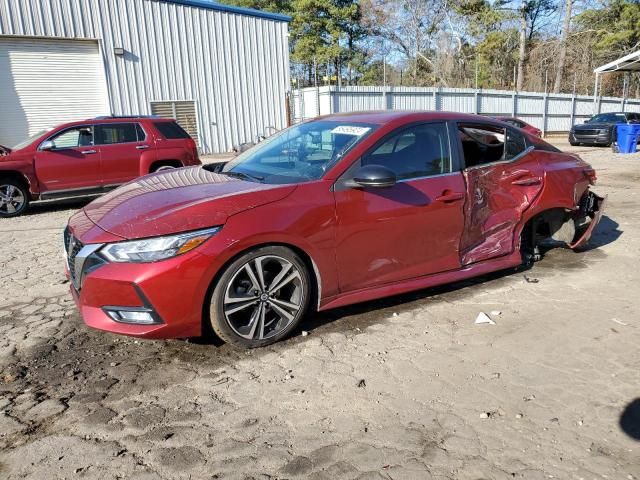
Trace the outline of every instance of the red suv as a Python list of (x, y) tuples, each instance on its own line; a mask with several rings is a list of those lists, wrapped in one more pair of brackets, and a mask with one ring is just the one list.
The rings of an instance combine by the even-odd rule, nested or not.
[(503, 123), (478, 116), (439, 112), (385, 112), (326, 116), (285, 129), (235, 158), (221, 169), (208, 165), (145, 176), (99, 198), (71, 217), (64, 237), (72, 293), (88, 326), (99, 329), (146, 338), (190, 337), (210, 327), (227, 342), (248, 347), (262, 346), (289, 335), (309, 309), (323, 310), (469, 278), (539, 260), (545, 246), (564, 244), (575, 249), (586, 244), (602, 213), (605, 199), (589, 191), (596, 172), (577, 156), (562, 152), (537, 137)]
[(11, 217), (21, 215), (32, 200), (48, 200), (95, 195), (100, 194), (140, 176), (156, 171), (200, 164), (195, 141), (173, 120), (154, 117), (100, 117), (95, 119), (65, 124), (51, 130), (39, 132), (23, 142), (11, 148), (0, 146), (0, 217)]

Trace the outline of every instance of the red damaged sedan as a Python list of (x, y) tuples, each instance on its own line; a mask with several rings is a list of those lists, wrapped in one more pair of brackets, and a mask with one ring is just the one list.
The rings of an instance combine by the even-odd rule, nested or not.
[(64, 239), (72, 293), (87, 325), (101, 330), (147, 338), (197, 337), (209, 326), (225, 341), (245, 347), (264, 346), (290, 334), (310, 309), (323, 310), (438, 285), (533, 262), (545, 246), (563, 244), (575, 248), (586, 244), (602, 213), (604, 199), (589, 191), (596, 178), (594, 170), (576, 155), (563, 153), (540, 139), (504, 123), (475, 115), (425, 112), (371, 112), (323, 117), (291, 127), (238, 156), (223, 167), (201, 166), (149, 175), (135, 180), (92, 202), (70, 219)]

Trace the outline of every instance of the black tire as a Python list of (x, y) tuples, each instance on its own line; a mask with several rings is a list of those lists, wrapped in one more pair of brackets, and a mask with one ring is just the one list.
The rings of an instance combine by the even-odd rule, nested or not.
[(29, 204), (29, 194), (28, 190), (22, 182), (10, 177), (0, 178), (0, 218), (6, 218), (17, 217), (25, 212)]
[(244, 254), (228, 265), (217, 281), (210, 298), (209, 309), (210, 324), (214, 332), (224, 341), (243, 348), (253, 348), (265, 346), (277, 342), (291, 333), (297, 326), (307, 311), (312, 293), (310, 275), (306, 265), (298, 255), (288, 248), (279, 246), (268, 246), (254, 249)]

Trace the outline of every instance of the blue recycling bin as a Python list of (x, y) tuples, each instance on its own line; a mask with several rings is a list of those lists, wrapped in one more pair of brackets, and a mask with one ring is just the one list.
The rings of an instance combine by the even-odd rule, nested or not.
[(619, 153), (627, 154), (636, 152), (637, 150), (638, 135), (640, 134), (640, 125), (630, 124), (617, 124), (616, 128), (617, 138), (617, 142)]

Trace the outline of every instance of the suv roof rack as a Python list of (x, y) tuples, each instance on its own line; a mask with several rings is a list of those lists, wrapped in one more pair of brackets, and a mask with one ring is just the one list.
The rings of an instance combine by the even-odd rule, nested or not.
[(105, 116), (98, 116), (93, 119), (97, 120), (118, 119), (131, 119), (154, 118), (158, 119), (159, 118), (163, 118), (157, 115), (120, 115), (122, 116), (114, 115), (107, 115)]

